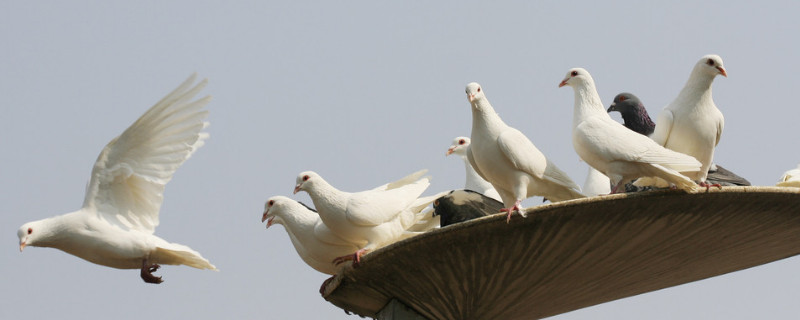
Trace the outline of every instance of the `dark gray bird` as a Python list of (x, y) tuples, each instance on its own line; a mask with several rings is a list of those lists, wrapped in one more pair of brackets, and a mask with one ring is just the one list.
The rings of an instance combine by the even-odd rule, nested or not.
[(444, 227), (448, 225), (454, 224), (497, 213), (504, 207), (502, 203), (496, 200), (471, 190), (464, 189), (462, 190), (454, 190), (434, 201), (434, 216), (440, 216), (440, 226)]
[(651, 119), (639, 98), (632, 94), (627, 92), (625, 93), (620, 93), (615, 97), (613, 102), (607, 110), (608, 113), (615, 111), (620, 112), (624, 121), (624, 125), (628, 128), (638, 133), (649, 136), (655, 131), (655, 124)]
[[(639, 98), (632, 94), (626, 92), (618, 94), (615, 98), (613, 102), (607, 110), (609, 112), (616, 111), (621, 113), (625, 127), (626, 127), (638, 133), (648, 136), (654, 132), (656, 126), (650, 117)], [(706, 181), (709, 184), (718, 184), (722, 186), (751, 186), (749, 181), (718, 165), (712, 164), (708, 171), (708, 175)], [(626, 192), (648, 190), (647, 187), (643, 190), (631, 185), (626, 185)]]

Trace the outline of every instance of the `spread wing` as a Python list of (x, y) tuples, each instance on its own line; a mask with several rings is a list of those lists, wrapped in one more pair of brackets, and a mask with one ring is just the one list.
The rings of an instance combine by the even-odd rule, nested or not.
[(192, 87), (196, 75), (192, 75), (182, 84), (147, 111), (119, 136), (113, 139), (101, 152), (94, 165), (84, 201), (84, 208), (95, 208), (101, 218), (125, 228), (152, 233), (159, 222), (158, 213), (163, 200), (163, 193), (165, 186), (171, 179), (174, 173), (209, 136), (201, 131), (208, 125), (204, 121), (208, 112), (202, 108), (210, 101), (210, 96), (191, 101), (206, 85), (207, 81), (203, 80)]

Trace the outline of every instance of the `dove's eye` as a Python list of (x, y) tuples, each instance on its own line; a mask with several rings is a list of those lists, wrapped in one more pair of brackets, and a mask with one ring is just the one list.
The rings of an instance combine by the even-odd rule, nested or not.
[(708, 59), (706, 63), (710, 66), (714, 66), (715, 63), (714, 62), (712, 59)]
[(461, 145), (465, 144), (465, 140), (464, 139), (460, 139), (459, 141), (459, 145)]
[(477, 92), (481, 92), (481, 88), (479, 87), (478, 86)]
[(269, 200), (268, 202), (268, 206), (273, 206), (274, 204), (274, 200)]
[(578, 75), (578, 72), (576, 71), (572, 71), (571, 73), (571, 77), (572, 75), (573, 77)]
[(626, 100), (626, 97), (625, 96), (621, 96), (619, 100), (621, 102)]
[(433, 203), (434, 206), (438, 206), (439, 205), (439, 201), (437, 198)]
[(29, 236), (31, 234), (33, 230), (31, 229), (33, 228), (28, 228), (27, 233)]
[(307, 175), (304, 175), (302, 179), (302, 181), (307, 181), (311, 178)]

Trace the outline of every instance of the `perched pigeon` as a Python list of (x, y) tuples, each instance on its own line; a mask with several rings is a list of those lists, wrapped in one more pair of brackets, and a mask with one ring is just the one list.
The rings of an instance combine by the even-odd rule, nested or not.
[(638, 97), (630, 93), (625, 92), (619, 94), (615, 97), (613, 102), (607, 110), (607, 112), (617, 111), (621, 114), (625, 126), (631, 130), (646, 136), (650, 136), (655, 129), (655, 125)]
[(466, 93), (472, 108), (473, 119), (470, 148), (467, 153), (468, 159), (477, 173), (493, 185), (500, 195), (506, 208), (501, 210), (508, 213), (507, 222), (515, 210), (522, 215), (526, 216), (520, 205), (523, 200), (534, 195), (542, 196), (553, 202), (561, 201), (585, 197), (580, 191), (580, 187), (540, 152), (529, 139), (518, 130), (505, 124), (494, 110), (478, 83), (467, 84)]
[(591, 75), (583, 68), (574, 68), (568, 72), (566, 78), (561, 81), (559, 87), (567, 85), (574, 88), (573, 146), (577, 153), (586, 163), (608, 176), (615, 186), (611, 193), (616, 191), (627, 182), (640, 177), (660, 177), (675, 184), (678, 188), (691, 191), (698, 187), (693, 181), (680, 173), (699, 170), (701, 164), (690, 156), (669, 150), (656, 144), (653, 140), (626, 128), (611, 118), (602, 104)]
[[(714, 150), (719, 142), (724, 126), (724, 119), (722, 114), (715, 105), (712, 98), (712, 82), (717, 75), (727, 76), (721, 57), (717, 55), (706, 55), (699, 60), (694, 67), (687, 82), (674, 101), (667, 105), (658, 116), (656, 130), (652, 135), (652, 139), (666, 148), (692, 156), (702, 163), (701, 171), (686, 172), (687, 176), (696, 181), (702, 186), (710, 186), (706, 183), (707, 173), (713, 161)], [(636, 185), (663, 185), (663, 182), (645, 179), (637, 182)]]
[(786, 171), (782, 176), (776, 186), (785, 187), (800, 187), (800, 163), (797, 168)]
[(357, 243), (352, 243), (333, 234), (322, 221), (316, 211), (302, 203), (283, 196), (274, 196), (267, 200), (261, 222), (267, 221), (267, 229), (274, 224), (280, 224), (284, 226), (297, 252), (305, 263), (320, 272), (331, 275), (335, 275), (338, 269), (333, 262), (338, 257), (352, 254), (361, 248), (367, 242)]
[(481, 217), (497, 213), (503, 207), (503, 203), (474, 191), (470, 190), (454, 190), (449, 193), (439, 198), (434, 201), (434, 215), (441, 217), (441, 227), (470, 220)]
[(421, 220), (426, 219), (427, 213), (422, 210), (435, 200), (439, 195), (418, 198), (430, 184), (428, 176), (411, 182), (406, 178), (399, 180), (403, 183), (389, 183), (385, 189), (379, 188), (353, 193), (337, 190), (316, 173), (311, 171), (306, 171), (298, 175), (294, 192), (305, 191), (309, 194), (322, 221), (337, 236), (353, 243), (367, 243), (351, 256), (341, 256), (335, 261), (339, 263), (348, 260), (354, 260), (354, 265), (359, 265), (362, 254), (420, 233), (408, 230)]
[(119, 136), (113, 139), (101, 152), (94, 165), (82, 208), (70, 213), (24, 224), (18, 231), (20, 252), (27, 246), (52, 247), (97, 264), (120, 269), (140, 269), (140, 276), (147, 283), (161, 283), (162, 279), (151, 274), (163, 264), (174, 265), (185, 265), (201, 269), (217, 269), (197, 252), (184, 245), (168, 242), (154, 235), (154, 229), (159, 223), (159, 213), (165, 186), (171, 179), (175, 171), (202, 145), (207, 133), (200, 132), (208, 125), (204, 121), (208, 112), (202, 108), (210, 101), (210, 96), (191, 101), (206, 85), (206, 79), (193, 86), (195, 79), (193, 75), (145, 113)]
[(466, 178), (465, 189), (475, 191), (493, 199), (500, 201), (501, 199), (498, 193), (491, 184), (482, 178), (475, 170), (469, 162), (466, 155), (470, 144), (470, 138), (466, 137), (458, 137), (454, 139), (452, 144), (446, 153), (446, 155), (455, 154), (462, 158), (464, 162), (466, 171)]
[(611, 193), (611, 186), (610, 179), (602, 173), (593, 168), (594, 167), (589, 166), (587, 177), (584, 183), (583, 192), (588, 196), (605, 195)]
[[(643, 135), (650, 135), (655, 129), (656, 125), (652, 121), (648, 113), (640, 100), (634, 95), (630, 93), (620, 93), (614, 99), (614, 101), (607, 110), (608, 112), (617, 111), (621, 113), (624, 122), (624, 126)], [(722, 167), (713, 163), (709, 168), (706, 180), (708, 184), (727, 186), (747, 186), (751, 185), (749, 181)]]

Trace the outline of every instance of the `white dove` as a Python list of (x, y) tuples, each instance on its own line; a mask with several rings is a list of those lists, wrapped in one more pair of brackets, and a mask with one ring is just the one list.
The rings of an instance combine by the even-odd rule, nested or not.
[(558, 87), (573, 86), (575, 99), (574, 108), (572, 140), (574, 149), (585, 162), (607, 176), (615, 186), (612, 190), (613, 194), (627, 182), (640, 177), (660, 177), (674, 184), (679, 188), (685, 190), (694, 190), (697, 186), (692, 180), (680, 173), (700, 170), (701, 163), (690, 156), (666, 149), (645, 136), (630, 130), (612, 119), (606, 111), (597, 92), (591, 75), (584, 68), (575, 68), (570, 70)]
[(322, 221), (337, 236), (353, 243), (367, 243), (351, 256), (343, 256), (336, 259), (337, 264), (347, 260), (354, 260), (354, 266), (359, 265), (362, 254), (403, 239), (420, 233), (412, 231), (421, 220), (430, 219), (431, 213), (423, 210), (441, 194), (418, 198), (430, 184), (430, 177), (425, 177), (412, 181), (408, 177), (375, 189), (352, 193), (337, 190), (316, 173), (311, 171), (299, 173), (293, 193), (305, 191), (309, 194)]
[(446, 153), (446, 155), (455, 154), (462, 158), (464, 162), (466, 173), (466, 178), (465, 189), (474, 191), (499, 201), (502, 201), (499, 194), (490, 183), (483, 179), (474, 169), (467, 158), (467, 152), (471, 140), (467, 137), (456, 137)]
[(154, 229), (159, 223), (159, 212), (163, 199), (163, 190), (177, 169), (202, 145), (208, 134), (201, 131), (208, 125), (204, 120), (208, 113), (203, 107), (210, 101), (210, 96), (191, 101), (206, 85), (207, 81), (203, 80), (193, 87), (196, 75), (192, 76), (151, 108), (119, 136), (113, 139), (101, 152), (94, 165), (82, 208), (73, 212), (24, 224), (18, 231), (20, 252), (27, 246), (52, 247), (100, 265), (122, 269), (140, 269), (141, 278), (148, 283), (161, 283), (162, 279), (151, 274), (163, 264), (172, 265), (185, 265), (200, 269), (217, 269), (197, 252), (184, 245), (168, 242), (154, 235)]
[[(721, 57), (713, 54), (702, 57), (695, 65), (685, 85), (676, 98), (662, 110), (657, 119), (655, 131), (650, 137), (655, 141), (666, 148), (692, 156), (702, 163), (701, 170), (684, 173), (689, 177), (696, 181), (702, 186), (709, 187), (706, 183), (706, 178), (712, 162), (715, 148), (719, 142), (724, 126), (724, 117), (714, 104), (712, 97), (712, 83), (717, 75), (727, 76)], [(665, 187), (664, 181), (654, 181), (647, 178), (636, 182), (637, 186), (655, 185)], [(719, 183), (712, 186), (720, 187)]]
[(338, 269), (333, 262), (338, 257), (352, 254), (365, 245), (365, 241), (357, 244), (343, 239), (333, 234), (322, 221), (316, 211), (299, 202), (283, 196), (274, 196), (267, 200), (261, 222), (267, 221), (267, 229), (274, 224), (282, 224), (289, 235), (293, 245), (304, 262), (319, 272), (331, 275), (335, 275)]
[(797, 168), (791, 169), (785, 172), (781, 177), (779, 181), (775, 186), (786, 187), (800, 187), (800, 163)]
[(506, 208), (501, 211), (508, 212), (507, 223), (512, 215), (515, 210), (525, 216), (520, 204), (526, 198), (538, 195), (554, 202), (585, 197), (580, 191), (580, 187), (540, 152), (529, 139), (518, 130), (505, 124), (490, 104), (478, 83), (467, 84), (466, 93), (472, 108), (473, 119), (470, 146), (466, 155), (475, 170), (483, 178), (492, 184), (501, 197)]

